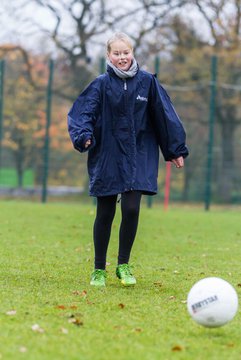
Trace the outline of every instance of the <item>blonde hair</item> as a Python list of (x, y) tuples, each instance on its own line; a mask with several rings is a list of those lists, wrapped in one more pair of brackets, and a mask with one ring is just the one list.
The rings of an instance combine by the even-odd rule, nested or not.
[(123, 41), (133, 52), (133, 46), (131, 38), (126, 34), (122, 32), (116, 32), (107, 42), (107, 52), (110, 53), (111, 49), (111, 47), (112, 43), (118, 40), (119, 40)]

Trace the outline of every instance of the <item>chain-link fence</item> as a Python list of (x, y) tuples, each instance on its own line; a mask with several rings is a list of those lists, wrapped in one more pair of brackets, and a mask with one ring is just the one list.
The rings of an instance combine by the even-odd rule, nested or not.
[[(35, 79), (30, 78), (23, 62), (18, 59), (1, 60), (0, 75), (0, 192), (1, 198), (21, 196), (44, 201), (51, 198), (87, 199), (88, 180), (86, 164), (87, 155), (79, 153), (73, 149), (67, 130), (67, 113), (77, 93), (73, 91), (72, 97), (66, 96), (63, 78), (66, 70), (63, 64), (40, 60), (35, 63)], [(190, 150), (190, 155), (187, 159), (183, 171), (171, 167), (170, 182), (170, 200), (185, 203), (202, 203), (209, 207), (210, 202), (216, 203), (241, 204), (241, 81), (239, 73), (241, 59), (237, 57), (232, 62), (225, 57), (217, 58), (217, 63), (210, 56), (205, 63), (191, 65), (172, 62), (160, 62), (157, 57), (148, 71), (158, 72), (159, 79), (168, 92), (184, 124), (187, 134), (187, 144)], [(148, 200), (149, 206), (163, 200), (168, 191), (168, 185), (166, 177), (166, 165), (160, 156), (159, 189), (158, 195)], [(93, 68), (92, 79), (103, 69), (104, 63), (102, 58)], [(83, 88), (87, 82), (80, 82), (79, 93)]]

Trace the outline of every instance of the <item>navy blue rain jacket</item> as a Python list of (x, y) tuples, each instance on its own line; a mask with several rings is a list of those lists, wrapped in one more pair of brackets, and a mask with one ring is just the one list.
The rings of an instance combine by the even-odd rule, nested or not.
[[(186, 157), (188, 152), (185, 142), (185, 131), (168, 95), (154, 75), (139, 69), (135, 76), (124, 80), (118, 77), (109, 66), (107, 72), (97, 77), (79, 96), (71, 108), (68, 115), (68, 129), (74, 148), (81, 152), (88, 151), (89, 194), (93, 196), (104, 196), (118, 194), (133, 190), (138, 190), (145, 194), (153, 195), (157, 193), (157, 182), (159, 159), (159, 146), (166, 161), (172, 160), (181, 156)], [(91, 138), (91, 146), (85, 149), (85, 142)]]

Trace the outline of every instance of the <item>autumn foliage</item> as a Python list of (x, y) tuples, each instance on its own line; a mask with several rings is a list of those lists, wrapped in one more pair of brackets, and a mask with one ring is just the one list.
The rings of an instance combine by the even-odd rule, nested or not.
[[(17, 169), (18, 179), (18, 184), (21, 188), (23, 184), (23, 174), (26, 169), (30, 168), (34, 169), (35, 177), (35, 184), (41, 184), (42, 179), (43, 157), (43, 150), (46, 131), (46, 106), (48, 75), (49, 77), (48, 59), (43, 56), (28, 54), (26, 58), (18, 47), (9, 46), (4, 47), (0, 53), (0, 57), (4, 56), (6, 67), (5, 71), (3, 139), (2, 144), (4, 149), (3, 166), (8, 167), (9, 165)], [(52, 99), (51, 124), (49, 129), (51, 158), (54, 161), (51, 164), (51, 175), (56, 182), (63, 184), (68, 176), (68, 171), (61, 169), (60, 163), (56, 166), (60, 158), (66, 158), (66, 153), (72, 149), (72, 145), (69, 139), (66, 124), (66, 116), (70, 103), (54, 95), (54, 90), (53, 88)], [(61, 73), (55, 73), (55, 86), (58, 86), (58, 78), (61, 77)]]

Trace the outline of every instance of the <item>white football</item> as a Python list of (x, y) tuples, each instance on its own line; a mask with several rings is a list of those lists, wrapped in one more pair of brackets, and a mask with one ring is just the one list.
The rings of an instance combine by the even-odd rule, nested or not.
[(201, 280), (194, 284), (189, 293), (188, 292), (187, 305), (188, 311), (194, 321), (206, 327), (218, 327), (222, 326), (232, 320), (236, 314), (238, 309), (238, 297), (236, 292), (232, 285), (226, 281), (220, 278), (214, 277), (208, 277)]

